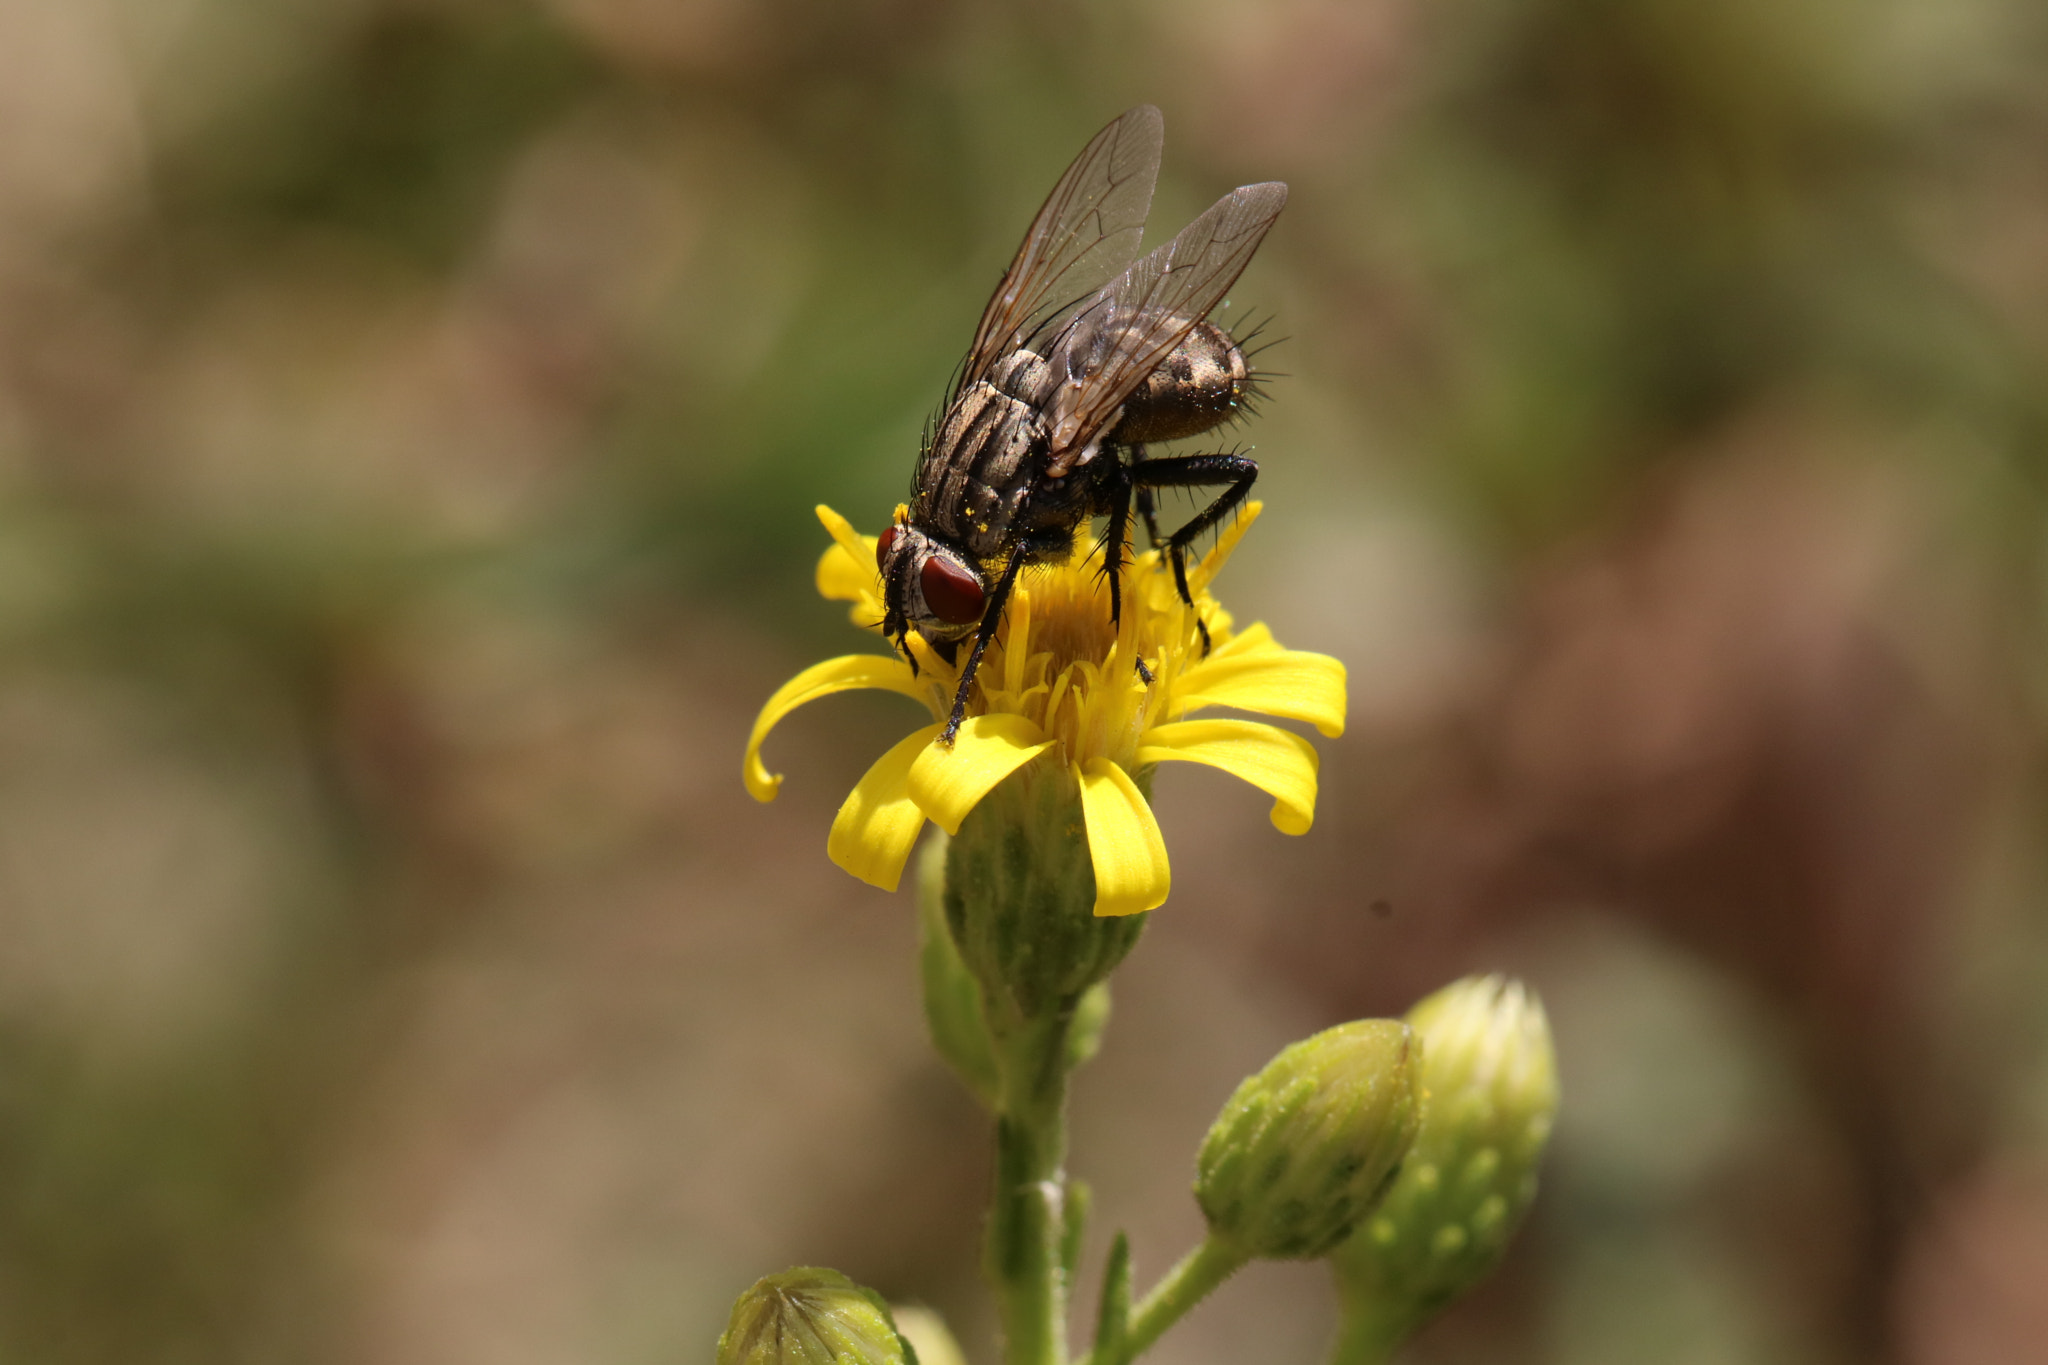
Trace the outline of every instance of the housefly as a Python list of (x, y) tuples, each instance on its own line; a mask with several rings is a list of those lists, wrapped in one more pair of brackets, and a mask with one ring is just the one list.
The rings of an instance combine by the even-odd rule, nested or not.
[[(1239, 342), (1208, 316), (1237, 279), (1285, 204), (1287, 187), (1278, 181), (1240, 187), (1220, 199), (1167, 243), (1137, 257), (1160, 161), (1163, 125), (1158, 109), (1141, 105), (1108, 124), (1084, 149), (1051, 191), (982, 315), (963, 366), (924, 441), (908, 511), (880, 536), (876, 558), (884, 581), (885, 631), (908, 657), (907, 634), (914, 629), (950, 662), (970, 635), (973, 641), (941, 741), (950, 745), (963, 720), (973, 679), (1022, 568), (1066, 559), (1081, 527), (1105, 516), (1111, 622), (1120, 618), (1122, 570), (1134, 507), (1170, 560), (1180, 597), (1192, 607), (1184, 562), (1189, 545), (1244, 501), (1257, 475), (1256, 462), (1236, 452), (1147, 458), (1145, 445), (1200, 435), (1233, 418), (1256, 389)], [(1222, 490), (1208, 506), (1163, 541), (1156, 526), (1154, 491), (1171, 486)], [(1209, 632), (1197, 617), (1205, 652)]]

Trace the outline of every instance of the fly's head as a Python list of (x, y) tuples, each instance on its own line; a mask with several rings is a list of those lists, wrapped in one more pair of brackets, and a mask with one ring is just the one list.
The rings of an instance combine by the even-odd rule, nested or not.
[(883, 578), (885, 611), (883, 631), (903, 649), (908, 631), (915, 630), (936, 647), (954, 643), (973, 633), (982, 620), (990, 588), (981, 572), (969, 557), (903, 519), (884, 530), (877, 543), (877, 564)]

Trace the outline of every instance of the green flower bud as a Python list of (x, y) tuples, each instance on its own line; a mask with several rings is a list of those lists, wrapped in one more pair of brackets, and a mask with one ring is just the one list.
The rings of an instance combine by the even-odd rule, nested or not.
[(736, 1301), (726, 1330), (718, 1344), (717, 1365), (917, 1365), (917, 1357), (899, 1335), (888, 1308), (878, 1296), (831, 1269), (800, 1267), (760, 1279)]
[(944, 1320), (934, 1309), (915, 1305), (897, 1305), (892, 1310), (899, 1333), (907, 1344), (915, 1349), (914, 1359), (921, 1365), (967, 1365), (966, 1357)]
[[(919, 856), (920, 970), (925, 1017), (936, 1050), (974, 1094), (992, 1111), (1001, 1107), (1001, 1080), (995, 1046), (990, 1036), (982, 989), (961, 958), (945, 916), (945, 891), (949, 841), (942, 831), (934, 831)], [(1099, 980), (1084, 990), (1073, 1004), (1066, 1040), (1065, 1065), (1070, 1072), (1089, 1061), (1098, 1050), (1110, 1013), (1109, 983)]]
[(1460, 980), (1418, 1003), (1406, 1018), (1423, 1042), (1422, 1082), (1425, 1094), (1421, 1127), (1399, 1174), (1372, 1215), (1333, 1258), (1345, 1311), (1355, 1329), (1397, 1342), (1484, 1278), (1495, 1267), (1535, 1194), (1537, 1169), (1559, 1102), (1555, 1057), (1544, 1009), (1519, 983), (1492, 976)]
[(994, 789), (969, 813), (948, 845), (944, 895), (945, 917), (963, 964), (980, 985), (991, 1009), (990, 1026), (1000, 1034), (1021, 1021), (1041, 1020), (1074, 1010), (1088, 988), (1103, 980), (1137, 942), (1147, 915), (1096, 917), (1094, 874), (1078, 786), (1070, 772), (1052, 764), (1032, 763), (1018, 770)]
[(1417, 1050), (1409, 1028), (1398, 1021), (1372, 1020), (1343, 1024), (1290, 1046), (1236, 1090), (1209, 1132), (1200, 1152), (1195, 1192), (1214, 1238), (1250, 1257), (1311, 1258), (1329, 1254), (1365, 1216), (1412, 1141), (1418, 1120)]

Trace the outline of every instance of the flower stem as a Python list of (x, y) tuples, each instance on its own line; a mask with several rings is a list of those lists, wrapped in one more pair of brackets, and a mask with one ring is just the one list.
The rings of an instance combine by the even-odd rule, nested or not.
[(1072, 1012), (1063, 1010), (1053, 1017), (1026, 1021), (1001, 1044), (1002, 1104), (997, 1127), (996, 1182), (986, 1247), (987, 1269), (998, 1294), (1007, 1365), (1065, 1365), (1066, 1287), (1061, 1255), (1065, 1224), (1065, 1177), (1063, 1167), (1066, 1146), (1067, 1036)]
[(1359, 1299), (1346, 1294), (1337, 1337), (1328, 1365), (1384, 1365), (1408, 1334), (1409, 1324), (1404, 1315), (1383, 1311), (1369, 1299)]
[(1080, 1365), (1125, 1365), (1154, 1344), (1162, 1334), (1247, 1261), (1247, 1257), (1233, 1246), (1213, 1236), (1182, 1259), (1134, 1309), (1122, 1346), (1114, 1359), (1088, 1357)]

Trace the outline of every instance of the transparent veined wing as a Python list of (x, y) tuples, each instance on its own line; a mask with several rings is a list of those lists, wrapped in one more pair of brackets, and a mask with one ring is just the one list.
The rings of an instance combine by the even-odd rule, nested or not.
[(1060, 380), (1045, 409), (1051, 449), (1047, 474), (1062, 475), (1112, 419), (1128, 397), (1232, 287), (1286, 203), (1286, 184), (1268, 182), (1238, 188), (1218, 201), (1168, 243), (1141, 258), (1068, 317), (1051, 319), (1026, 342), (1051, 362)]
[(1161, 156), (1164, 120), (1156, 108), (1147, 104), (1127, 111), (1095, 136), (1061, 177), (1034, 220), (980, 320), (957, 387), (963, 389), (982, 379), (996, 361), (1013, 352), (1030, 332), (1045, 322), (1047, 309), (1085, 300), (1128, 265), (1136, 254), (1151, 201)]

